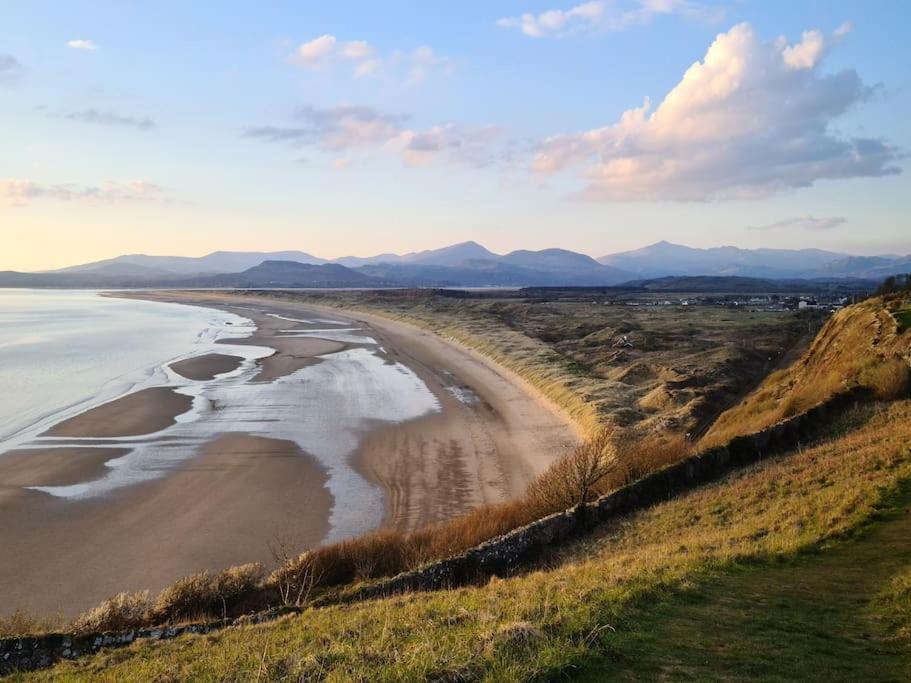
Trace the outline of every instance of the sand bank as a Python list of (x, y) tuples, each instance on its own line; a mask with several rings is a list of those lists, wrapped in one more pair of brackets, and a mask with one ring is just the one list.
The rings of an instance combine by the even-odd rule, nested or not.
[(218, 375), (227, 373), (237, 369), (244, 359), (238, 356), (214, 353), (204, 354), (172, 363), (169, 367), (182, 376), (188, 379), (200, 381), (213, 379)]
[(193, 398), (178, 393), (171, 388), (165, 387), (154, 387), (132, 393), (96, 407), (57, 424), (44, 434), (56, 437), (119, 437), (143, 435), (160, 431), (175, 423), (178, 416), (190, 410)]

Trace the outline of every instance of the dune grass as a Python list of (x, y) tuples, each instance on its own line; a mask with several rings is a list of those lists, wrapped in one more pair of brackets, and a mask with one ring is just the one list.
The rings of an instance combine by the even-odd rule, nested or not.
[[(822, 441), (732, 475), (719, 482), (605, 527), (599, 534), (561, 549), (542, 569), (508, 579), (496, 579), (483, 586), (429, 594), (419, 594), (352, 605), (314, 609), (273, 624), (243, 627), (161, 643), (142, 643), (20, 678), (54, 680), (316, 680), (341, 681), (470, 680), (539, 680), (586, 671), (587, 666), (617, 665), (631, 679), (649, 678), (659, 663), (685, 659), (684, 627), (669, 641), (648, 639), (646, 617), (679, 606), (685, 616), (697, 589), (711, 601), (737, 592), (738, 576), (766, 576), (785, 567), (828, 557), (887, 523), (881, 517), (896, 506), (902, 483), (911, 477), (911, 400), (861, 406), (832, 427)], [(872, 681), (900, 668), (905, 660), (869, 621), (869, 647), (818, 649), (813, 656), (819, 676), (855, 652), (854, 667)], [(710, 609), (694, 624), (723, 630), (731, 651), (745, 653), (769, 641), (762, 623), (745, 617), (712, 625)], [(783, 581), (760, 579), (748, 585), (759, 601), (771, 600), (782, 620), (796, 632), (810, 624), (805, 609), (789, 611), (774, 601)], [(775, 652), (756, 675), (768, 679), (790, 679), (805, 652), (796, 645)], [(804, 640), (809, 648), (831, 636), (835, 644), (843, 621), (814, 621), (820, 640)], [(715, 670), (709, 660), (696, 678), (724, 678), (733, 656)], [(837, 592), (826, 596), (823, 605), (838, 600)], [(900, 534), (905, 553), (907, 534)]]
[(759, 388), (738, 405), (721, 415), (702, 440), (702, 446), (721, 444), (738, 435), (756, 432), (774, 423), (800, 413), (826, 400), (836, 393), (857, 386), (866, 387), (879, 398), (890, 399), (908, 395), (911, 384), (911, 333), (900, 325), (894, 311), (908, 304), (906, 300), (876, 298), (840, 310), (828, 321), (801, 359), (789, 367), (773, 373), (763, 381)]
[[(675, 306), (632, 307), (606, 304), (584, 298), (540, 301), (517, 298), (457, 298), (438, 295), (431, 291), (395, 292), (320, 293), (262, 292), (257, 295), (369, 313), (411, 324), (468, 347), (515, 373), (564, 411), (590, 435), (607, 426), (632, 430), (636, 436), (654, 434), (681, 436), (716, 416), (718, 409), (752, 388), (819, 318), (815, 313), (742, 311), (710, 306), (689, 307)], [(656, 402), (646, 396), (660, 388), (663, 400)]]

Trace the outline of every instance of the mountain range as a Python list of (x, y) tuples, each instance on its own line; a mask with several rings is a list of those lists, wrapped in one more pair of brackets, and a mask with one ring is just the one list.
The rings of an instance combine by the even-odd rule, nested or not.
[(201, 257), (158, 256), (134, 254), (44, 272), (28, 273), (10, 271), (0, 272), (0, 287), (140, 287), (159, 286), (182, 287), (367, 287), (400, 286), (474, 287), (491, 286), (606, 286), (665, 277), (711, 276), (776, 279), (830, 279), (853, 278), (880, 280), (891, 274), (911, 271), (911, 255), (857, 256), (819, 249), (745, 249), (728, 246), (703, 249), (661, 242), (640, 249), (606, 255), (598, 259), (566, 249), (518, 250), (500, 256), (475, 242), (465, 242), (438, 249), (399, 255), (387, 253), (369, 257), (349, 257), (327, 260), (302, 251), (259, 252), (218, 251)]

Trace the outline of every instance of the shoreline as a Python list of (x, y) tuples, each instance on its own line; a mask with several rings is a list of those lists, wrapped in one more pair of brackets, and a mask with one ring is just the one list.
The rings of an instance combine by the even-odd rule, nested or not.
[[(171, 424), (182, 411), (164, 407), (166, 394), (192, 400), (163, 386), (156, 398), (143, 389), (66, 419), (60, 436), (20, 451), (35, 457), (23, 471), (27, 455), (0, 459), (0, 481), (6, 481), (16, 467), (26, 475), (10, 478), (0, 497), (0, 513), (6, 522), (0, 540), (16, 563), (0, 561), (0, 596), (10, 612), (18, 607), (45, 614), (63, 611), (70, 616), (121, 590), (155, 590), (193, 572), (256, 561), (274, 565), (271, 546), (282, 545), (294, 554), (324, 542), (331, 529), (331, 512), (346, 503), (329, 489), (331, 470), (295, 442), (264, 432), (253, 434), (224, 428), (160, 476), (86, 499), (59, 498), (22, 487), (67, 485), (91, 472), (105, 474), (136, 440), (124, 438), (144, 420), (151, 439), (163, 438), (139, 412), (150, 411)], [(505, 501), (521, 494), (528, 482), (578, 439), (578, 432), (537, 395), (450, 341), (397, 321), (361, 319), (360, 313), (247, 295), (193, 292), (129, 293), (124, 297), (219, 309), (252, 320), (257, 327), (249, 337), (219, 339), (215, 344), (266, 347), (274, 352), (249, 363), (229, 352), (192, 356), (165, 364), (191, 386), (242, 372), (252, 386), (268, 386), (300, 372), (333, 367), (326, 354), (363, 349), (363, 333), (375, 339), (375, 352), (387, 364), (409, 368), (432, 393), (440, 410), (397, 422), (366, 422), (346, 465), (382, 493), (378, 521), (369, 525), (408, 529), (444, 521), (480, 505)], [(65, 452), (85, 447), (79, 463)]]

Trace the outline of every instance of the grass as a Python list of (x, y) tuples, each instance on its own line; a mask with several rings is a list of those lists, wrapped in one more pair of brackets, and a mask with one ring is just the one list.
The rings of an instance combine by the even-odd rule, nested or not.
[(911, 337), (889, 310), (897, 302), (876, 298), (841, 310), (828, 321), (801, 359), (789, 367), (770, 374), (755, 392), (720, 417), (702, 440), (705, 446), (723, 443), (738, 435), (756, 432), (774, 423), (797, 414), (829, 398), (836, 393), (855, 386), (867, 387), (878, 397), (885, 399), (907, 396), (911, 385)]
[[(815, 679), (850, 669), (856, 680), (886, 680), (900, 671), (908, 659), (877, 618), (852, 627), (849, 618), (866, 619), (867, 594), (876, 593), (894, 567), (907, 556), (910, 543), (904, 530), (883, 543), (892, 512), (906, 503), (902, 488), (911, 475), (911, 400), (861, 407), (834, 426), (822, 441), (730, 476), (717, 483), (609, 525), (593, 536), (559, 550), (545, 567), (522, 576), (492, 580), (484, 586), (311, 610), (279, 622), (159, 643), (142, 643), (19, 678), (43, 680), (286, 680), (369, 681), (442, 680), (539, 680), (606, 669), (636, 680), (660, 677), (710, 679), (755, 677), (770, 680), (792, 679), (796, 671)], [(870, 564), (870, 557), (880, 562), (867, 573), (850, 568)], [(663, 639), (647, 631), (666, 621)], [(906, 593), (899, 585), (889, 600), (906, 600)]]
[[(750, 312), (710, 306), (689, 307), (675, 306), (631, 307), (582, 298), (545, 301), (517, 298), (453, 298), (429, 292), (392, 292), (322, 293), (260, 292), (261, 296), (367, 312), (407, 322), (474, 349), (517, 374), (570, 415), (590, 435), (606, 426), (628, 429), (632, 437), (655, 434), (681, 436), (700, 428), (722, 409), (751, 389), (814, 324), (817, 318), (794, 312)], [(653, 401), (656, 389), (663, 400)]]

